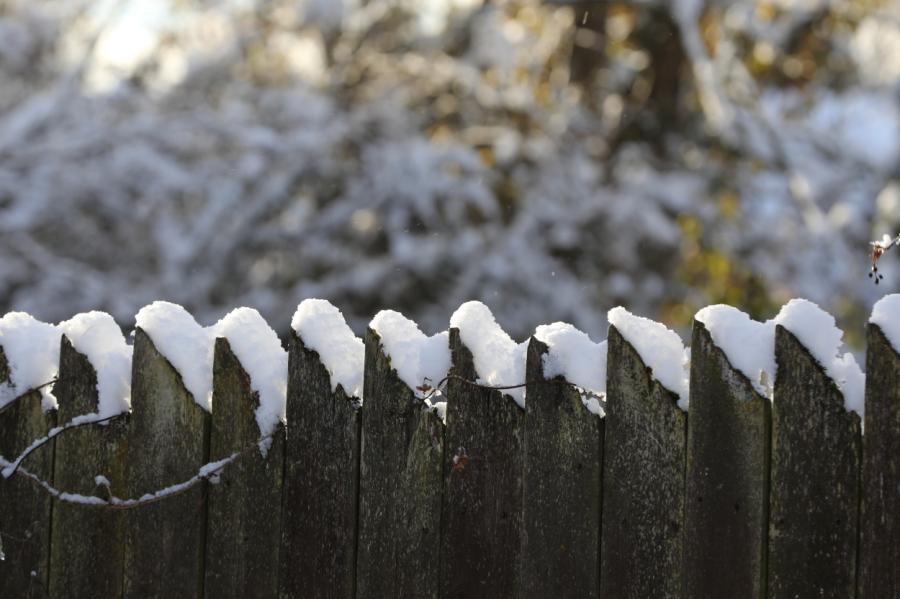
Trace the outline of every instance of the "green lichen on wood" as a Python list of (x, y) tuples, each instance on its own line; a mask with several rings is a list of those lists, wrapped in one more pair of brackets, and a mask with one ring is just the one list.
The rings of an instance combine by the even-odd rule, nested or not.
[[(260, 596), (273, 597), (277, 595), (278, 556), (281, 536), (281, 508), (284, 442), (284, 427), (279, 425), (265, 456), (259, 450), (250, 450), (220, 473), (218, 482), (208, 488), (208, 516), (205, 571), (205, 596), (219, 598)], [(252, 390), (250, 378), (231, 349), (227, 340), (219, 337), (215, 343), (213, 374), (213, 401), (212, 428), (210, 436), (210, 461), (216, 461), (242, 451), (259, 442), (261, 436), (255, 415), (259, 402), (258, 394)]]
[(772, 428), (768, 556), (768, 599), (790, 599), (796, 597), (851, 597), (855, 594), (856, 579), (859, 489), (859, 471), (861, 458), (860, 419), (858, 415), (845, 409), (842, 393), (823, 368), (794, 335), (779, 325), (776, 329), (775, 354), (777, 367), (772, 412)]
[(686, 413), (677, 406), (677, 396), (652, 378), (650, 370), (614, 326), (610, 326), (608, 338), (607, 399), (604, 439), (603, 496), (600, 590), (601, 597), (679, 597), (682, 588), (681, 567), (683, 556), (683, 520), (685, 501)]
[(702, 323), (695, 321), (691, 346), (690, 413), (688, 427), (686, 528), (685, 532), (684, 595), (693, 599), (748, 598), (757, 599), (765, 597), (768, 512), (768, 488), (771, 411), (770, 401), (757, 393), (750, 381), (730, 364), (723, 351), (714, 344), (710, 335)]
[(865, 429), (862, 474), (862, 511), (861, 515), (859, 599), (900, 599), (900, 491), (900, 385), (900, 356), (877, 325), (870, 323), (867, 329), (868, 346), (866, 356)]
[[(52, 525), (49, 594), (54, 597), (116, 597), (122, 594), (122, 579), (125, 514), (121, 511), (57, 502), (54, 506)], [(109, 492), (120, 497), (124, 493), (125, 455), (128, 436), (128, 415), (123, 415), (107, 423), (71, 429), (57, 438), (53, 480), (56, 487), (66, 492), (108, 498)], [(87, 358), (76, 350), (63, 335), (58, 380), (54, 387), (59, 406), (58, 413), (59, 421), (65, 423), (80, 415), (97, 412), (98, 406), (97, 373)], [(102, 475), (111, 483), (108, 490), (95, 484), (96, 475)]]
[[(149, 336), (139, 328), (135, 331), (132, 383), (132, 412), (128, 445), (125, 491), (127, 497), (137, 498), (191, 478), (208, 459), (209, 414), (195, 403), (175, 368), (158, 352)], [(205, 552), (206, 498), (205, 482), (181, 494), (127, 512), (123, 597), (197, 597), (203, 594), (203, 564)]]
[(523, 509), (524, 531), (520, 563), (521, 579), (519, 598), (524, 599), (541, 599), (547, 597), (591, 598), (599, 596), (600, 514), (603, 436), (603, 420), (586, 409), (577, 391), (568, 385), (544, 384), (543, 359), (548, 350), (545, 344), (531, 337), (528, 348), (526, 367), (527, 390), (523, 487)]
[[(448, 599), (471, 597), (517, 597), (519, 570), (518, 564), (523, 526), (522, 513), (522, 487), (524, 435), (524, 411), (510, 398), (495, 390), (482, 389), (453, 378), (448, 383), (448, 404), (444, 468), (446, 483), (443, 505), (441, 552), (441, 598)], [(458, 329), (450, 329), (451, 374), (473, 382), (478, 378), (471, 353), (461, 341)]]
[[(15, 475), (9, 479), (0, 478), (0, 540), (5, 558), (0, 564), (0, 597), (19, 597), (26, 598), (46, 596), (49, 581), (50, 529), (52, 504), (50, 496), (22, 476)], [(33, 391), (20, 397), (0, 411), (0, 455), (11, 461), (35, 440), (46, 435), (56, 423), (56, 410), (44, 412), (41, 405), (41, 392)], [(22, 466), (45, 481), (52, 481), (55, 442), (51, 441), (32, 453)], [(9, 366), (0, 348), (0, 384), (8, 382)]]
[(332, 392), (329, 373), (322, 364), (317, 353), (307, 348), (296, 334), (292, 334), (289, 350), (287, 405), (288, 425), (285, 452), (282, 527), (279, 578), (279, 596), (283, 598), (308, 599), (333, 598), (354, 599), (355, 593), (356, 537), (360, 431), (360, 413), (355, 400), (348, 397), (340, 386)]
[(423, 407), (423, 403), (398, 376), (385, 353), (377, 334), (370, 329), (366, 335), (364, 390), (365, 404), (363, 409), (360, 469), (360, 507), (357, 567), (357, 594), (362, 597), (437, 597), (440, 516), (442, 492), (443, 423)]

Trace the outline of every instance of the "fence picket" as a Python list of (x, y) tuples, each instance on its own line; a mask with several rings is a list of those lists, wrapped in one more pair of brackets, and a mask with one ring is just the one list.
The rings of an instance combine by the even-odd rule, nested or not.
[[(132, 384), (132, 411), (127, 455), (126, 496), (136, 498), (191, 478), (208, 459), (209, 414), (199, 407), (186, 389), (178, 372), (157, 349), (148, 335), (140, 327), (135, 331)], [(206, 490), (204, 482), (179, 495), (129, 511), (126, 518), (123, 594), (125, 598), (154, 596), (177, 597), (198, 597), (203, 595), (203, 569), (206, 520)]]
[[(281, 537), (281, 507), (284, 442), (284, 427), (279, 424), (265, 456), (257, 450), (251, 450), (220, 473), (218, 484), (209, 485), (208, 526), (205, 569), (205, 591), (207, 597), (219, 598), (260, 596), (271, 597), (277, 595), (278, 555)], [(259, 441), (261, 434), (254, 414), (259, 402), (258, 394), (251, 389), (250, 378), (224, 338), (215, 340), (214, 361), (212, 429), (210, 435), (210, 460), (215, 461), (246, 449)]]
[(293, 332), (289, 348), (287, 407), (288, 427), (286, 441), (282, 509), (282, 534), (279, 576), (279, 596), (299, 599), (336, 598), (354, 599), (355, 594), (355, 576), (360, 424), (360, 410), (340, 386), (333, 392), (328, 371), (322, 364), (317, 353), (307, 348)]
[(544, 384), (543, 359), (549, 350), (545, 344), (532, 337), (529, 342), (526, 367), (527, 393), (525, 420), (525, 444), (523, 473), (523, 514), (524, 526), (521, 561), (521, 599), (566, 598), (599, 597), (600, 508), (604, 420), (586, 410), (576, 389), (565, 385)]
[(776, 329), (775, 354), (777, 367), (772, 414), (768, 566), (768, 598), (773, 599), (814, 596), (819, 597), (853, 597), (855, 590), (860, 452), (860, 420), (857, 414), (845, 410), (843, 395), (818, 362), (791, 332), (779, 325)]
[(379, 336), (369, 328), (365, 338), (364, 412), (361, 427), (362, 438), (360, 463), (359, 536), (357, 563), (357, 596), (362, 597), (437, 597), (442, 461), (442, 424), (432, 423), (422, 403), (398, 376), (382, 347)]
[[(524, 412), (513, 400), (497, 391), (477, 388), (453, 377), (449, 382), (445, 460), (446, 489), (444, 493), (441, 549), (441, 598), (446, 599), (489, 597), (499, 599), (516, 596), (518, 589), (520, 539), (522, 527), (522, 483)], [(471, 353), (461, 341), (458, 329), (450, 328), (451, 374), (473, 382), (478, 378)]]
[(900, 599), (900, 491), (900, 386), (900, 357), (878, 325), (870, 323), (867, 328), (865, 433), (864, 437), (860, 553), (859, 599)]
[[(0, 597), (41, 597), (46, 595), (49, 578), (50, 531), (52, 505), (50, 497), (21, 477), (6, 479), (0, 478), (0, 545), (6, 558), (0, 562)], [(11, 461), (36, 439), (44, 436), (57, 423), (56, 411), (42, 412), (41, 394), (36, 391), (21, 397), (0, 412), (0, 454)], [(52, 441), (30, 455), (24, 467), (45, 480), (52, 480), (54, 448)], [(9, 366), (0, 346), (0, 383), (9, 381)]]
[(722, 350), (716, 346), (703, 324), (694, 321), (691, 351), (690, 402), (686, 483), (687, 497), (685, 520), (684, 596), (693, 599), (718, 599), (724, 597), (735, 599), (757, 599), (765, 593), (766, 569), (770, 427), (770, 401), (757, 393), (750, 381), (741, 373), (733, 368)]
[(684, 483), (687, 414), (677, 406), (678, 396), (651, 379), (649, 370), (633, 347), (610, 324), (608, 340), (607, 385), (607, 412), (605, 426), (604, 449), (600, 595), (606, 597), (674, 597), (680, 593), (683, 544)]
[[(52, 525), (49, 595), (53, 597), (119, 597), (122, 592), (122, 580), (125, 516), (124, 512), (59, 502), (54, 505)], [(68, 492), (107, 498), (109, 493), (122, 497), (125, 474), (125, 453), (129, 430), (129, 416), (125, 414), (103, 425), (75, 428), (56, 438), (53, 482), (56, 487)], [(58, 416), (60, 423), (67, 423), (77, 416), (98, 411), (97, 373), (87, 357), (76, 350), (64, 334), (61, 341), (59, 375), (53, 391), (59, 402)], [(107, 490), (95, 482), (96, 475), (103, 475), (110, 484)]]

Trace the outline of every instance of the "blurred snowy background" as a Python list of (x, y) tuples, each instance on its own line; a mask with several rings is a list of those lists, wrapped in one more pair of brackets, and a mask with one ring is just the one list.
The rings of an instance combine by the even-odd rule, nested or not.
[(809, 298), (832, 312), (858, 345), (871, 304), (885, 292), (900, 290), (900, 261), (894, 252), (883, 259), (886, 278), (878, 288), (867, 279), (869, 239), (900, 232), (900, 7), (897, 0), (686, 0), (572, 3), (530, 0), (125, 0), (118, 2), (0, 0), (0, 314), (17, 308), (54, 322), (90, 308), (108, 310), (128, 329), (138, 308), (158, 298), (181, 303), (207, 324), (239, 305), (255, 306), (282, 333), (301, 298), (324, 297), (341, 307), (358, 333), (380, 307), (401, 310), (429, 332), (445, 328), (452, 311), (466, 299), (483, 299), (510, 333), (521, 338), (542, 322), (568, 320), (597, 339), (605, 338), (606, 310), (618, 304), (686, 331), (697, 308), (725, 301), (766, 319), (793, 295)]

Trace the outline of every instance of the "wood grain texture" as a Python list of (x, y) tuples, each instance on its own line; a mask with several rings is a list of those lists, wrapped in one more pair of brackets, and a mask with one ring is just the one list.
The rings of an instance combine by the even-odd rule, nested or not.
[(359, 533), (357, 564), (357, 596), (362, 597), (437, 597), (439, 542), (442, 489), (441, 474), (443, 455), (443, 425), (423, 408), (423, 403), (399, 377), (385, 353), (377, 334), (369, 328), (366, 335), (363, 420), (360, 464)]
[[(278, 590), (278, 570), (281, 535), (281, 510), (284, 445), (284, 427), (279, 425), (265, 454), (258, 450), (251, 450), (221, 472), (218, 483), (209, 486), (209, 498), (205, 572), (205, 594), (210, 598), (275, 597)], [(259, 405), (259, 396), (251, 387), (251, 380), (225, 338), (215, 340), (213, 375), (213, 409), (210, 439), (210, 461), (216, 461), (242, 451), (260, 441), (261, 434), (254, 414)]]
[[(448, 401), (445, 462), (446, 489), (444, 494), (441, 550), (441, 599), (516, 597), (518, 591), (519, 561), (522, 529), (522, 494), (524, 411), (511, 399), (498, 391), (478, 388), (457, 379), (450, 379), (448, 386)], [(473, 381), (478, 379), (471, 353), (462, 343), (457, 329), (450, 329), (451, 374)]]
[[(9, 479), (0, 478), (0, 540), (5, 558), (0, 564), (0, 597), (30, 598), (48, 596), (50, 541), (52, 504), (50, 496), (21, 476), (14, 476)], [(0, 412), (0, 454), (11, 461), (35, 440), (46, 435), (57, 422), (56, 410), (44, 412), (41, 406), (41, 393), (34, 391), (18, 399)], [(46, 481), (52, 481), (54, 452), (54, 442), (52, 441), (31, 454), (22, 466)], [(8, 381), (9, 373), (7, 361), (0, 347), (0, 383)]]
[(859, 599), (900, 599), (900, 356), (877, 324), (868, 323), (867, 331), (865, 414), (865, 427), (862, 475), (862, 501), (860, 549)]
[[(52, 525), (49, 591), (52, 597), (117, 597), (121, 595), (125, 525), (125, 514), (121, 511), (57, 502), (54, 506)], [(107, 423), (72, 429), (56, 438), (56, 457), (54, 465), (54, 485), (62, 491), (107, 498), (110, 491), (119, 497), (124, 493), (125, 461), (129, 429), (129, 416), (125, 414)], [(60, 422), (65, 423), (80, 415), (97, 412), (98, 407), (97, 374), (87, 357), (77, 351), (64, 335), (62, 340), (58, 381), (53, 388), (59, 404), (58, 415)], [(109, 491), (95, 483), (96, 475), (102, 475), (110, 482)]]
[(833, 598), (854, 597), (856, 580), (860, 466), (861, 456), (861, 423), (858, 415), (845, 409), (842, 393), (816, 360), (792, 333), (778, 324), (775, 339), (776, 374), (772, 412), (772, 430), (769, 519), (768, 598), (820, 597)]
[[(174, 367), (160, 354), (147, 334), (139, 327), (135, 333), (132, 381), (132, 412), (128, 445), (125, 489), (127, 497), (137, 498), (191, 478), (208, 459), (210, 414), (197, 405)], [(198, 597), (203, 595), (203, 566), (205, 551), (206, 513), (206, 483), (196, 486), (184, 493), (126, 512), (123, 597)]]
[(652, 378), (652, 373), (631, 345), (610, 325), (608, 338), (607, 397), (604, 443), (600, 597), (658, 598), (679, 596), (682, 588), (681, 567), (683, 556), (683, 521), (685, 501), (686, 413), (677, 406), (678, 397)]
[(525, 419), (525, 445), (523, 473), (523, 509), (524, 529), (520, 562), (521, 582), (519, 597), (523, 599), (564, 598), (590, 598), (599, 596), (600, 513), (603, 436), (603, 420), (587, 410), (576, 390), (566, 385), (544, 384), (543, 359), (548, 350), (546, 345), (532, 337), (529, 342), (526, 366), (526, 380), (535, 382), (528, 385)]
[(282, 537), (279, 577), (279, 596), (298, 599), (335, 598), (353, 599), (355, 595), (355, 576), (357, 531), (360, 421), (358, 401), (347, 396), (340, 385), (333, 392), (328, 371), (322, 364), (317, 353), (307, 348), (293, 332), (289, 348), (287, 412), (288, 425), (285, 452), (285, 467), (282, 510)]
[(685, 532), (684, 597), (695, 599), (759, 599), (766, 595), (766, 573), (771, 405), (768, 399), (758, 394), (749, 380), (731, 366), (722, 350), (716, 346), (703, 324), (695, 320), (691, 347), (690, 412), (688, 428), (686, 528)]

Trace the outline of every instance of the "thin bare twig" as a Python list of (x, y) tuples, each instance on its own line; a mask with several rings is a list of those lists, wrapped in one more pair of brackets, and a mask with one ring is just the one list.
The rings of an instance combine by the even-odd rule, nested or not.
[(545, 379), (531, 380), (520, 384), (496, 386), (485, 385), (458, 375), (449, 374), (439, 381), (437, 385), (429, 389), (426, 387), (420, 387), (419, 389), (430, 392), (420, 398), (424, 403), (443, 391), (440, 390), (444, 388), (449, 380), (456, 380), (477, 388), (488, 390), (496, 390), (501, 391), (522, 388), (529, 385), (546, 384), (550, 384), (568, 386), (573, 388), (581, 395), (587, 396), (596, 399), (601, 402), (605, 402), (605, 398), (600, 394), (595, 393), (582, 388), (568, 381), (555, 379)]
[(28, 396), (33, 393), (49, 386), (53, 385), (57, 382), (58, 378), (54, 378), (47, 382), (30, 389), (16, 396), (12, 399), (4, 404), (0, 409), (0, 414), (11, 408), (17, 401)]

